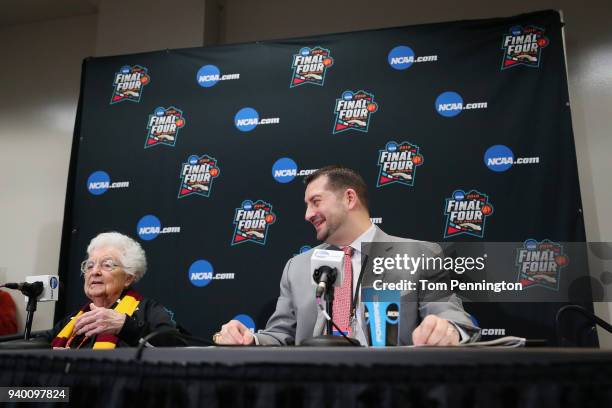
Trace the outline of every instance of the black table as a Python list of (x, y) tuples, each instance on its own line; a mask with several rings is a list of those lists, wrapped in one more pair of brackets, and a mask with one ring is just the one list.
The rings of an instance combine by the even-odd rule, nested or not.
[(612, 350), (535, 348), (531, 349), (465, 348), (380, 348), (220, 347), (175, 349), (171, 348), (145, 349), (141, 361), (135, 361), (136, 349), (99, 350), (24, 350), (0, 351), (0, 386), (66, 386), (71, 388), (71, 403), (89, 406), (151, 406), (344, 407), (348, 406), (503, 407), (612, 407)]

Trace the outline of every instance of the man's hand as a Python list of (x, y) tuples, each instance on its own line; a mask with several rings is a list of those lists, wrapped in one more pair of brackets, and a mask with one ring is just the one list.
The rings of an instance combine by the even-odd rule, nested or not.
[(232, 320), (223, 325), (220, 332), (213, 337), (216, 344), (225, 345), (255, 345), (254, 334), (243, 324), (237, 320)]
[(447, 320), (434, 315), (428, 315), (412, 333), (412, 340), (414, 345), (447, 346), (458, 345), (460, 340), (460, 335), (454, 326)]
[(87, 337), (92, 337), (99, 334), (110, 334), (117, 335), (125, 323), (126, 315), (103, 307), (98, 307), (91, 303), (90, 306), (90, 311), (83, 314), (76, 319), (74, 330), (76, 331), (77, 335), (83, 334)]

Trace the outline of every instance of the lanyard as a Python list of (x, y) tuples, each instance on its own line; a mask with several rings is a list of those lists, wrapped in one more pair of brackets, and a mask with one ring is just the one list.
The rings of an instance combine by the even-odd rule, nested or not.
[(365, 268), (367, 264), (369, 258), (367, 254), (364, 254), (363, 257), (363, 263), (362, 261), (356, 288), (354, 292), (351, 304), (351, 308), (350, 319), (354, 319), (356, 310), (357, 303), (359, 292), (364, 274)]

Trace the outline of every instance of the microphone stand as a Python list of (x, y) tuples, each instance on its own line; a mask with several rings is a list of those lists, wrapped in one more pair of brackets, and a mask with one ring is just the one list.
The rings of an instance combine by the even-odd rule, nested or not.
[(43, 292), (44, 287), (42, 282), (33, 282), (32, 285), (22, 288), (21, 292), (28, 297), (28, 302), (26, 308), (27, 314), (25, 326), (24, 336), (24, 340), (28, 340), (30, 339), (34, 313), (36, 311), (37, 307), (38, 296)]
[[(335, 272), (333, 272), (331, 276), (332, 276), (325, 288), (324, 297), (325, 295), (326, 308), (326, 312), (329, 318), (326, 322), (326, 335), (321, 335), (307, 339), (301, 343), (302, 346), (319, 347), (326, 347), (333, 346), (337, 347), (350, 346), (359, 346), (361, 345), (358, 340), (347, 337), (333, 321), (333, 303), (335, 288), (333, 284), (336, 278)], [(342, 336), (333, 336), (332, 334), (334, 325), (341, 335)], [(320, 272), (316, 270), (314, 278), (317, 282), (320, 277)], [(320, 302), (318, 307), (321, 307)], [(321, 299), (317, 299), (318, 302)]]
[(326, 333), (330, 336), (333, 331), (333, 304), (335, 289), (334, 285), (327, 285), (325, 293), (326, 310), (330, 318), (330, 319), (326, 321)]
[(579, 305), (570, 304), (562, 307), (557, 311), (555, 318), (554, 325), (557, 343), (558, 346), (561, 346), (566, 340), (562, 333), (561, 328), (561, 318), (564, 313), (568, 311), (575, 311), (580, 313), (588, 319), (589, 323), (593, 324), (597, 324), (605, 330), (610, 333), (612, 333), (612, 325), (607, 322), (585, 308)]

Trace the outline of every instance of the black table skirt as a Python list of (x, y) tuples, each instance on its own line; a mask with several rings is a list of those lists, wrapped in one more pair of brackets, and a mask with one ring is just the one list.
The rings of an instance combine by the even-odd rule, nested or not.
[(251, 407), (504, 407), (612, 407), (612, 353), (598, 350), (572, 349), (509, 350), (421, 349), (394, 349), (378, 350), (275, 348), (210, 348), (206, 349), (147, 349), (141, 361), (134, 361), (135, 349), (125, 349), (110, 351), (79, 350), (75, 351), (0, 351), (0, 386), (55, 386), (70, 387), (70, 405), (88, 407), (224, 407), (228, 406)]

